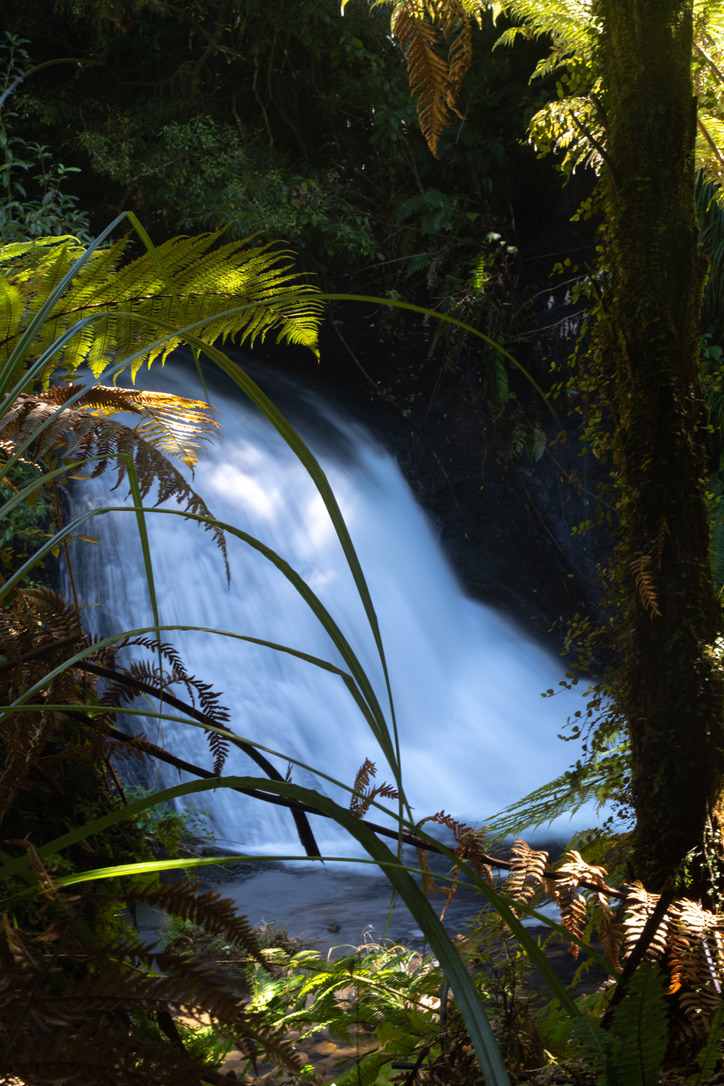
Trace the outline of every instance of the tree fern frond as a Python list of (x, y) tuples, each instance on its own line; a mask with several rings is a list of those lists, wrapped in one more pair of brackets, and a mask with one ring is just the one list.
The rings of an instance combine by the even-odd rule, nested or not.
[(465, 17), (465, 12), (461, 4), (460, 16), (457, 21), (457, 27), (453, 26), (450, 31), (453, 36), (449, 49), (448, 58), (448, 81), (447, 102), (448, 108), (461, 118), (457, 103), (464, 79), (471, 66), (473, 57), (472, 24), (471, 20)]
[[(166, 454), (176, 456), (192, 468), (197, 461), (200, 443), (212, 437), (219, 424), (209, 413), (209, 406), (206, 402), (157, 391), (142, 391), (137, 389), (112, 386), (94, 385), (74, 402), (74, 410), (85, 410), (97, 416), (108, 416), (120, 413), (139, 414), (144, 420), (137, 431), (147, 440)], [(42, 398), (59, 405), (65, 403), (80, 390), (80, 386), (71, 384), (50, 387)]]
[(668, 943), (670, 980), (669, 987), (670, 995), (681, 991), (681, 1003), (689, 1017), (699, 1028), (707, 1028), (714, 1014), (720, 1006), (722, 989), (724, 982), (724, 916), (705, 909), (697, 902), (687, 899), (679, 899), (671, 905)]
[[(621, 920), (624, 958), (629, 956), (640, 938), (646, 923), (659, 901), (660, 895), (648, 892), (639, 881), (626, 886), (626, 893)], [(650, 961), (662, 960), (666, 953), (669, 927), (671, 915), (671, 906), (669, 906), (661, 920), (645, 952), (645, 958)]]
[(433, 155), (437, 156), (439, 140), (448, 122), (450, 113), (449, 107), (450, 87), (448, 64), (439, 51), (440, 42), (437, 29), (427, 18), (426, 6), (419, 0), (403, 0), (395, 6), (392, 18), (392, 32), (404, 55), (411, 92), (417, 104), (418, 119), (421, 131)]
[(191, 922), (208, 934), (221, 937), (232, 947), (245, 952), (267, 970), (268, 966), (253, 929), (246, 918), (237, 913), (232, 901), (212, 891), (200, 892), (189, 883), (181, 882), (169, 885), (138, 887), (134, 884), (128, 896), (129, 900), (154, 906), (168, 913)]
[(579, 96), (571, 96), (549, 102), (534, 114), (529, 123), (528, 140), (540, 156), (553, 153), (559, 156), (561, 169), (566, 173), (574, 173), (581, 168), (589, 168), (598, 174), (603, 166), (603, 156), (602, 152), (604, 137), (602, 125), (590, 98)]
[[(248, 247), (246, 242), (219, 243), (219, 232), (191, 238), (173, 238), (125, 264), (129, 244), (124, 240), (95, 251), (73, 279), (39, 331), (32, 349), (36, 357), (82, 318), (94, 319), (55, 356), (45, 380), (58, 365), (70, 372), (87, 363), (96, 377), (121, 358), (133, 356), (132, 375), (143, 365), (163, 360), (184, 341), (183, 335), (166, 334), (169, 329), (195, 324), (195, 336), (207, 343), (230, 338), (250, 345), (273, 332), (279, 341), (305, 346), (315, 352), (322, 307), (318, 290), (295, 273), (290, 254), (268, 245)], [(21, 294), (24, 326), (85, 249), (74, 239), (65, 238), (17, 249), (0, 248), (6, 284)], [(0, 341), (0, 363), (12, 350), (19, 336), (14, 324)], [(164, 341), (151, 347), (155, 331)]]
[[(566, 852), (562, 861), (556, 869), (557, 878), (546, 880), (546, 887), (558, 905), (560, 910), (563, 925), (576, 940), (581, 940), (584, 934), (588, 912), (588, 899), (577, 891), (582, 882), (600, 887), (601, 908), (607, 908), (607, 903), (603, 894), (606, 869), (601, 866), (588, 864), (578, 851), (571, 849)], [(580, 950), (578, 943), (573, 941), (568, 949), (573, 957), (578, 957)]]
[[(206, 718), (213, 724), (221, 728), (226, 727), (230, 719), (230, 712), (221, 702), (221, 694), (214, 690), (210, 684), (198, 678), (187, 670), (180, 655), (174, 646), (148, 636), (137, 636), (126, 640), (117, 647), (116, 654), (127, 647), (140, 647), (154, 654), (154, 661), (135, 660), (127, 667), (121, 667), (114, 659), (114, 667), (117, 677), (110, 683), (103, 696), (104, 705), (129, 704), (144, 693), (134, 683), (124, 682), (124, 675), (160, 690), (166, 690), (175, 685), (183, 685), (193, 706), (198, 703)], [(213, 757), (213, 773), (220, 776), (228, 756), (229, 744), (227, 738), (214, 731), (206, 730), (206, 738)], [(167, 670), (163, 668), (163, 660), (171, 665)], [(161, 657), (161, 666), (156, 662)]]
[(566, 772), (523, 797), (500, 812), (485, 819), (488, 833), (498, 837), (504, 837), (520, 833), (526, 829), (543, 825), (564, 814), (573, 814), (589, 801), (601, 802), (602, 791), (607, 791), (610, 781), (619, 779), (625, 772), (628, 760), (628, 746), (624, 742), (618, 749), (604, 753), (596, 760)]
[(513, 843), (511, 850), (511, 864), (510, 873), (502, 888), (506, 894), (523, 905), (531, 901), (543, 884), (545, 869), (549, 854), (543, 850), (534, 850), (523, 839), (516, 839)]

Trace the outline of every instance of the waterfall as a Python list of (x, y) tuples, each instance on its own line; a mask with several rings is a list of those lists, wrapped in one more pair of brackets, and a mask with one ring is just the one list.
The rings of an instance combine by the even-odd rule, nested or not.
[[(466, 596), (448, 563), (431, 524), (415, 500), (394, 458), (360, 424), (307, 390), (293, 392), (293, 421), (322, 463), (342, 509), (371, 589), (389, 662), (401, 740), (403, 776), (409, 800), (420, 817), (440, 809), (477, 822), (566, 768), (568, 750), (555, 739), (572, 707), (573, 693), (542, 700), (540, 691), (557, 686), (563, 666), (507, 618)], [(290, 562), (328, 607), (374, 681), (383, 708), (384, 689), (373, 641), (351, 576), (320, 496), (292, 453), (271, 426), (232, 386), (214, 386), (209, 395), (222, 427), (219, 440), (203, 449), (193, 483), (216, 516), (256, 536)], [(189, 670), (221, 691), (235, 731), (350, 783), (365, 756), (378, 763), (379, 778), (392, 779), (368, 728), (340, 679), (294, 658), (218, 636), (187, 632), (170, 635)], [(228, 540), (232, 582), (227, 586), (222, 560), (208, 531), (175, 517), (147, 516), (161, 623), (214, 627), (279, 642), (340, 664), (334, 645), (300, 597), (272, 564), (233, 537)], [(91, 521), (98, 544), (75, 543), (76, 581), (87, 627), (99, 635), (153, 623), (134, 515), (115, 513)], [(299, 852), (288, 812), (221, 789), (192, 802), (209, 816), (217, 842), (236, 851)], [(180, 757), (209, 767), (211, 762), (204, 732), (193, 727), (149, 720), (149, 735)], [(148, 385), (192, 397), (203, 395), (192, 372), (175, 363), (147, 378)], [(110, 475), (75, 485), (74, 511), (109, 503)], [(260, 773), (237, 749), (230, 756), (225, 773)], [(176, 769), (156, 763), (154, 785), (169, 787), (182, 779)], [(340, 843), (333, 826), (315, 818), (319, 842)], [(312, 774), (294, 770), (295, 782), (315, 786)], [(323, 789), (346, 804), (333, 785)], [(275, 760), (282, 774), (287, 762)]]

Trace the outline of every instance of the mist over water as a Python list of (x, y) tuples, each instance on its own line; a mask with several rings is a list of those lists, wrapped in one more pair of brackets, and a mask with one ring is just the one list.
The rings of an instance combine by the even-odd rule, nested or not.
[[(542, 700), (541, 691), (556, 686), (564, 667), (506, 618), (464, 595), (429, 521), (416, 502), (395, 461), (363, 427), (310, 392), (299, 389), (294, 421), (326, 470), (360, 557), (377, 611), (389, 663), (401, 741), (403, 777), (408, 796), (418, 817), (442, 809), (477, 823), (567, 767), (571, 750), (555, 738), (578, 699), (569, 693)], [(321, 498), (297, 460), (268, 422), (233, 388), (210, 393), (222, 429), (218, 441), (203, 449), (193, 483), (216, 516), (259, 538), (288, 561), (324, 601), (372, 678), (383, 710), (387, 705), (375, 647), (356, 589)], [(365, 722), (340, 679), (294, 658), (215, 635), (188, 632), (163, 635), (176, 644), (189, 671), (222, 691), (234, 731), (316, 767), (350, 784), (365, 756), (378, 763), (378, 780), (392, 778)], [(333, 643), (297, 593), (272, 564), (237, 539), (228, 538), (231, 585), (209, 532), (175, 516), (147, 516), (161, 623), (207, 626), (280, 642), (341, 665)], [(87, 627), (100, 635), (153, 623), (134, 514), (127, 513), (97, 517), (89, 529), (100, 545), (76, 544), (77, 579)], [(208, 814), (219, 845), (240, 851), (298, 853), (291, 817), (281, 809), (221, 790), (187, 802)], [(204, 733), (190, 726), (150, 721), (150, 736), (184, 759), (211, 768), (211, 758)], [(111, 474), (76, 486), (73, 511), (106, 503), (126, 504), (123, 488), (110, 496)], [(177, 365), (150, 376), (149, 385), (192, 397), (203, 395), (194, 376)], [(349, 839), (324, 819), (313, 820), (321, 849), (349, 855)], [(240, 751), (232, 750), (224, 773), (261, 773)], [(154, 764), (154, 785), (170, 787), (184, 778), (174, 768)], [(307, 786), (319, 786), (312, 774), (294, 769), (293, 780)], [(323, 789), (346, 805), (348, 798), (326, 783)], [(287, 762), (274, 759), (283, 774)]]

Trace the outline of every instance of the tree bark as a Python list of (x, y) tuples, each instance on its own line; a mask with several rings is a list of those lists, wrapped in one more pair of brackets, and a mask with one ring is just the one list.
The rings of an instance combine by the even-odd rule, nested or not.
[(699, 323), (704, 264), (699, 248), (694, 201), (696, 106), (691, 76), (692, 0), (596, 0), (596, 11), (602, 22), (602, 64), (604, 69), (607, 155), (604, 195), (610, 286), (603, 316), (614, 376), (613, 431), (614, 469), (620, 520), (617, 556), (620, 648), (619, 702), (629, 724), (632, 747), (632, 784), (636, 817), (634, 874), (655, 891), (678, 867), (689, 894), (711, 896), (711, 879), (701, 853), (708, 824), (713, 826), (719, 860), (722, 856), (724, 757), (722, 683), (711, 651), (722, 622), (709, 565), (709, 533), (706, 504), (705, 414), (699, 377)]

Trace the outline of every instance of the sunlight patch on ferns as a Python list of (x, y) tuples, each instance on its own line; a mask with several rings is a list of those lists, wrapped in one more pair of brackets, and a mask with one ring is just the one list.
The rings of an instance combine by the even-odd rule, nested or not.
[[(86, 364), (97, 378), (110, 367), (130, 357), (132, 377), (142, 365), (165, 360), (184, 340), (183, 333), (166, 332), (194, 324), (194, 335), (205, 343), (230, 340), (249, 345), (263, 341), (272, 332), (278, 341), (307, 347), (317, 354), (317, 335), (323, 306), (317, 288), (294, 273), (290, 254), (268, 245), (251, 248), (244, 242), (220, 243), (220, 232), (200, 236), (174, 238), (129, 261), (130, 241), (125, 238), (95, 252), (74, 277), (38, 331), (32, 350), (36, 357), (84, 318), (93, 318), (54, 357), (45, 374), (46, 384), (53, 371), (61, 366), (68, 374)], [(8, 357), (26, 325), (85, 249), (75, 238), (40, 239), (37, 244), (4, 246), (0, 251), (5, 287), (0, 293), (0, 363)], [(148, 344), (155, 330), (163, 342)]]

